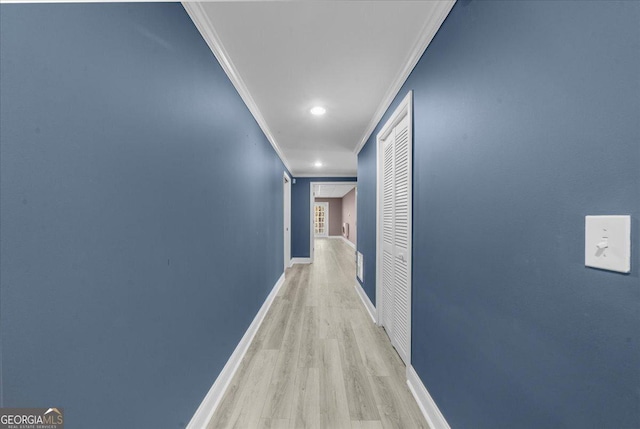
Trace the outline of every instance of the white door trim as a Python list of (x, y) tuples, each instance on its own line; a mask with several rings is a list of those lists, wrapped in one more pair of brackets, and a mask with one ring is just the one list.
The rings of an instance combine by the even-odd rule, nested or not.
[(408, 93), (377, 135), (376, 140), (377, 176), (376, 181), (376, 297), (377, 323), (381, 325), (383, 304), (382, 279), (382, 184), (382, 165), (383, 161), (382, 146), (384, 140), (405, 116), (409, 117), (408, 135), (410, 143), (409, 158), (408, 196), (410, 209), (408, 213), (408, 253), (407, 257), (408, 273), (408, 315), (409, 319), (407, 360), (405, 364), (409, 366), (411, 362), (411, 331), (412, 283), (412, 214), (413, 208), (412, 195), (413, 135), (412, 90)]
[(325, 181), (320, 181), (316, 182), (310, 182), (309, 187), (310, 202), (309, 209), (309, 231), (310, 241), (309, 245), (310, 247), (309, 260), (312, 264), (314, 260), (314, 200), (315, 198), (313, 188), (314, 190), (314, 185), (353, 185), (357, 187), (357, 181), (333, 181), (329, 182)]
[(283, 241), (284, 253), (284, 269), (285, 269), (291, 266), (291, 179), (285, 170), (283, 173), (283, 210), (284, 224), (283, 229), (284, 237)]

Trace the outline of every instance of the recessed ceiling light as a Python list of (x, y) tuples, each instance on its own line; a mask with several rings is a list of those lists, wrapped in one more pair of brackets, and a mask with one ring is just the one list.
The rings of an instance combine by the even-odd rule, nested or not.
[(314, 164), (315, 167), (322, 167), (322, 165), (323, 165), (321, 161), (316, 161)]
[(318, 116), (323, 115), (326, 113), (326, 109), (324, 107), (318, 106), (314, 106), (310, 111), (311, 114)]

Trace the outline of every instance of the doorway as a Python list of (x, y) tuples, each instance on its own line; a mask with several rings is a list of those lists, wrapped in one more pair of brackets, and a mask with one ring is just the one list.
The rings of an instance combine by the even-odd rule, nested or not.
[(412, 253), (412, 152), (413, 145), (412, 126), (412, 92), (409, 92), (384, 126), (377, 136), (377, 222), (376, 245), (377, 252), (376, 301), (378, 308), (378, 323), (383, 326), (393, 345), (406, 365), (410, 366), (411, 348), (411, 297)]
[(326, 202), (314, 202), (314, 237), (327, 237), (329, 229), (329, 204)]
[[(355, 201), (355, 194), (357, 187), (357, 182), (353, 181), (347, 182), (337, 181), (335, 182), (310, 182), (309, 231), (310, 243), (309, 262), (313, 264), (315, 249), (314, 251), (316, 232), (315, 225), (316, 203), (325, 202), (329, 201), (328, 210), (329, 215), (325, 218), (326, 226), (326, 238), (340, 239), (355, 251), (356, 246), (357, 222), (356, 206)], [(351, 196), (347, 212), (343, 212), (341, 200), (348, 194)], [(334, 200), (338, 200), (339, 204), (339, 208), (335, 210)], [(335, 214), (332, 214), (332, 209)]]

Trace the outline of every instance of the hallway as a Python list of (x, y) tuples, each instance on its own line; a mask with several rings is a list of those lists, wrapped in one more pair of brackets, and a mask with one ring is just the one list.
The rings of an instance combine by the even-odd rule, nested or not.
[(354, 288), (355, 272), (353, 249), (340, 239), (316, 239), (315, 262), (309, 265), (296, 265), (288, 270), (286, 281), (273, 303), (208, 427), (212, 428), (419, 428), (428, 426), (406, 384), (405, 368), (382, 329), (373, 324)]

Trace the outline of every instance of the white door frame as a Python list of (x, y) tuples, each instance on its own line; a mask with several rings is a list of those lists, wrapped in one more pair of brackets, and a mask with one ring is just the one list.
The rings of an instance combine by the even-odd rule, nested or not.
[[(330, 206), (328, 202), (314, 202), (314, 238), (317, 237), (328, 237), (329, 235), (329, 210)], [(325, 209), (324, 234), (315, 234), (315, 205), (320, 205), (324, 207)]]
[(383, 301), (382, 282), (382, 188), (382, 176), (383, 156), (382, 147), (383, 141), (401, 120), (408, 115), (409, 119), (408, 135), (410, 140), (408, 190), (409, 205), (408, 220), (408, 274), (408, 301), (409, 330), (408, 353), (406, 365), (409, 369), (411, 358), (412, 318), (411, 312), (412, 306), (412, 255), (413, 251), (412, 244), (412, 223), (413, 201), (412, 188), (413, 168), (413, 121), (412, 90), (408, 93), (377, 135), (376, 140), (377, 173), (376, 182), (376, 298), (377, 324), (381, 325)]
[(284, 223), (283, 228), (284, 236), (283, 240), (284, 254), (284, 269), (291, 267), (291, 179), (285, 170), (283, 173), (283, 217)]
[(312, 264), (314, 260), (314, 202), (315, 198), (314, 193), (314, 185), (353, 185), (357, 187), (357, 181), (333, 181), (329, 182), (323, 181), (317, 182), (310, 182), (309, 190), (310, 196), (310, 210), (309, 223), (310, 247), (309, 260)]

